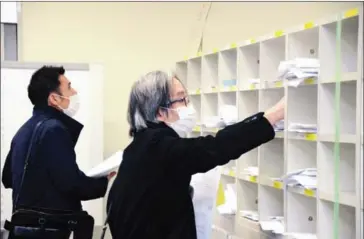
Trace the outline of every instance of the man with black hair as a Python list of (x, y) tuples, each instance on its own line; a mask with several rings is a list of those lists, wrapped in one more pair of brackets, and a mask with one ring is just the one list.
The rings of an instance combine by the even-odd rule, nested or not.
[[(2, 181), (5, 188), (13, 188), (13, 207), (36, 208), (51, 209), (78, 212), (82, 210), (81, 201), (101, 198), (106, 194), (108, 182), (116, 173), (111, 173), (108, 177), (95, 178), (87, 177), (78, 167), (74, 148), (84, 125), (72, 118), (78, 111), (80, 104), (77, 93), (65, 75), (64, 67), (43, 66), (32, 75), (28, 89), (28, 96), (34, 107), (32, 117), (18, 130), (11, 143), (11, 147), (6, 159), (2, 175)], [(29, 160), (24, 179), (22, 180), (25, 161), (32, 134), (38, 122), (45, 120), (43, 124), (33, 152)]]

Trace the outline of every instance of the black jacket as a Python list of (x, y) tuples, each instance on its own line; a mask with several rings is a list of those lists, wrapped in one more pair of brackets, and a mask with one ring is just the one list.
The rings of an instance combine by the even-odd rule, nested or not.
[(137, 133), (129, 146), (125, 149), (122, 163), (119, 168), (118, 174), (111, 189), (108, 200), (108, 209), (111, 205), (109, 221), (110, 230), (114, 239), (196, 239), (196, 230), (192, 200), (189, 194), (189, 186), (192, 174), (206, 172), (219, 165), (223, 165), (249, 151), (274, 138), (275, 134), (273, 128), (261, 112), (239, 123), (227, 127), (219, 131), (215, 137), (210, 136), (186, 139), (178, 136), (175, 131), (163, 123), (158, 124), (149, 123), (148, 128)]
[(33, 111), (33, 116), (18, 130), (11, 143), (10, 151), (7, 156), (2, 175), (2, 181), (5, 188), (13, 188), (13, 205), (16, 196), (19, 192), (20, 183), (23, 172), (24, 163), (31, 136), (36, 124), (41, 120), (46, 118), (48, 119), (41, 128), (41, 132), (39, 142), (35, 149), (34, 157), (30, 158), (18, 204), (27, 207), (31, 207), (53, 209), (77, 211), (82, 210), (81, 201), (99, 198), (104, 196), (106, 192), (108, 182), (107, 178), (94, 179), (86, 176), (77, 166), (74, 148), (83, 127), (80, 123), (61, 112), (51, 107), (45, 106), (43, 107), (35, 107)]

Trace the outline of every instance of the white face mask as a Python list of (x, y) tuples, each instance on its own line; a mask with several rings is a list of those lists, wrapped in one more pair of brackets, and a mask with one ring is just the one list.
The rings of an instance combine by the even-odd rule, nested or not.
[(75, 95), (69, 97), (59, 96), (61, 97), (69, 100), (69, 104), (67, 108), (62, 110), (64, 113), (69, 116), (72, 117), (77, 113), (80, 107), (80, 102), (79, 97), (76, 93)]
[(174, 122), (170, 123), (169, 122), (169, 126), (176, 131), (177, 134), (181, 137), (186, 137), (188, 133), (192, 132), (193, 128), (196, 124), (196, 112), (192, 105), (187, 107), (180, 107), (176, 109), (172, 109), (170, 110), (175, 110), (178, 114), (179, 118), (180, 119)]

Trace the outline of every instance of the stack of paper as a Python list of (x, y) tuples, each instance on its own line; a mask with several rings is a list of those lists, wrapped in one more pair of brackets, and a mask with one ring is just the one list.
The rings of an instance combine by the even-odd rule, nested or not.
[(232, 105), (222, 105), (219, 110), (219, 115), (217, 116), (212, 116), (208, 117), (203, 120), (202, 125), (203, 126), (207, 128), (222, 128), (228, 125), (230, 125), (238, 122), (238, 110), (236, 106)]
[(280, 120), (282, 121), (277, 122), (273, 127), (276, 132), (279, 132), (284, 130), (284, 120)]
[(259, 174), (259, 168), (257, 167), (249, 167), (247, 168), (246, 168), (243, 170), (243, 174), (246, 174), (250, 176), (258, 176)]
[(248, 80), (249, 83), (255, 85), (261, 84), (260, 83), (260, 79), (258, 78), (252, 78)]
[(305, 133), (316, 133), (317, 131), (317, 125), (315, 124), (308, 124), (294, 123), (290, 123), (288, 127), (288, 131), (292, 132)]
[(225, 196), (225, 202), (224, 204), (217, 207), (218, 212), (221, 214), (234, 215), (236, 212), (237, 208), (237, 200), (236, 195), (235, 184), (228, 184), (226, 185)]
[(284, 218), (282, 217), (271, 217), (269, 220), (265, 221), (260, 221), (260, 225), (263, 231), (267, 231), (271, 232), (275, 234), (280, 234), (284, 233)]
[(240, 212), (240, 217), (246, 218), (251, 220), (254, 221), (258, 222), (259, 220), (259, 215), (257, 211), (253, 211), (243, 210), (241, 211)]
[(106, 176), (110, 173), (117, 170), (121, 163), (123, 158), (123, 151), (118, 151), (98, 165), (93, 168), (88, 172), (86, 174), (87, 176), (92, 177), (99, 177)]
[(319, 73), (320, 64), (318, 59), (310, 58), (296, 58), (295, 60), (285, 61), (280, 62), (278, 69), (278, 79), (282, 80), (283, 78), (287, 84), (287, 85), (296, 87), (302, 82), (306, 79), (311, 78), (317, 78)]
[(225, 125), (230, 125), (238, 122), (238, 110), (236, 106), (234, 105), (223, 105), (220, 107), (219, 114), (220, 118), (221, 118)]
[(203, 120), (202, 125), (203, 126), (207, 128), (220, 128), (225, 126), (225, 125), (222, 119), (218, 116), (210, 116), (212, 117), (207, 117)]
[(307, 169), (302, 169), (290, 172), (282, 178), (282, 180), (286, 185), (298, 187), (302, 187), (308, 189), (316, 189), (317, 187), (317, 169), (315, 168), (305, 168)]
[(281, 233), (285, 236), (287, 236), (284, 238), (291, 239), (317, 239), (317, 238), (316, 234), (306, 233), (290, 233), (284, 232), (286, 233)]

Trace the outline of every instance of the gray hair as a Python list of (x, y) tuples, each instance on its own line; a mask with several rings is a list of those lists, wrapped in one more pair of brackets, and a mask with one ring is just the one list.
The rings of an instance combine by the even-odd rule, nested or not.
[(157, 116), (158, 112), (161, 107), (165, 107), (167, 108), (170, 101), (170, 91), (169, 91), (173, 77), (178, 79), (174, 73), (169, 73), (161, 71), (152, 71), (143, 76), (133, 84), (131, 91), (129, 100), (128, 113), (128, 121), (130, 126), (129, 135), (132, 136), (137, 132), (147, 127), (147, 122), (151, 122), (158, 123)]

